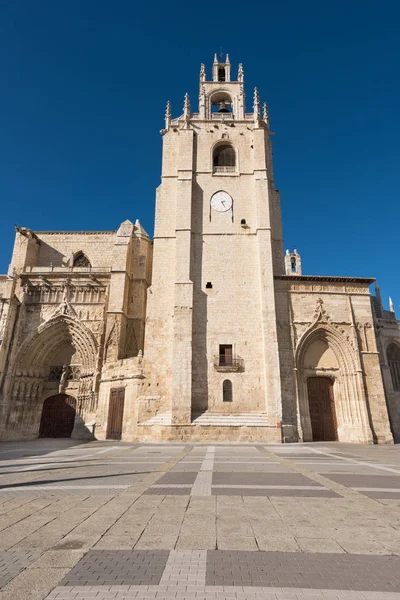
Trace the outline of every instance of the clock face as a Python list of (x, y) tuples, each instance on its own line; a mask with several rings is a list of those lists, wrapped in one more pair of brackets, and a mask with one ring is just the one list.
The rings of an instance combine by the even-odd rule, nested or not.
[(230, 210), (232, 206), (232, 201), (233, 203), (231, 196), (227, 192), (223, 191), (217, 191), (211, 198), (211, 207), (215, 210), (219, 212), (224, 212)]

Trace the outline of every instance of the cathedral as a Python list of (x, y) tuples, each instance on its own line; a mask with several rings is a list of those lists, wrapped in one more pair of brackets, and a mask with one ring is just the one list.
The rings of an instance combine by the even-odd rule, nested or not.
[(215, 56), (210, 78), (201, 64), (198, 111), (193, 113), (187, 93), (181, 116), (174, 118), (167, 103), (163, 140), (161, 185), (157, 188), (154, 237), (152, 241), (139, 222), (124, 221), (115, 231), (36, 231), (18, 226), (8, 275), (0, 276), (0, 440), (63, 437), (135, 441), (244, 442), (285, 442), (338, 441), (365, 443), (389, 443), (400, 440), (400, 329), (393, 310), (384, 310), (377, 285), (375, 297), (369, 293), (373, 278), (303, 275), (299, 252), (284, 252), (279, 193), (274, 184), (270, 126), (267, 105), (261, 103), (255, 88), (251, 112), (246, 112), (243, 68), (240, 63), (235, 80), (228, 55), (223, 59)]

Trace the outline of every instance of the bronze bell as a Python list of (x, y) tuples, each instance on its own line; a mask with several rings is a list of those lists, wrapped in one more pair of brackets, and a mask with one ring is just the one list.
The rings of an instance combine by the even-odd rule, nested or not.
[(216, 112), (221, 113), (228, 113), (230, 112), (224, 100), (223, 99), (220, 103), (220, 106), (218, 111)]

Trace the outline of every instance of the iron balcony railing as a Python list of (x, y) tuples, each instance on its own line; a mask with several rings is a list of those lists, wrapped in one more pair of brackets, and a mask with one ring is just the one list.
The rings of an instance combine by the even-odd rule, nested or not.
[(244, 362), (242, 358), (238, 356), (227, 357), (226, 355), (215, 355), (213, 361), (214, 367), (217, 371), (228, 372), (236, 372), (244, 370)]
[(214, 166), (213, 168), (213, 172), (219, 174), (235, 173), (236, 171), (236, 167), (234, 166)]

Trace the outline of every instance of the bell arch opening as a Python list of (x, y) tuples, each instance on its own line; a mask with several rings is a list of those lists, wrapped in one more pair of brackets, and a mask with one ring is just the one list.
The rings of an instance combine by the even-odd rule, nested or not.
[(211, 118), (214, 114), (216, 118), (224, 114), (228, 114), (232, 113), (232, 100), (230, 96), (227, 92), (223, 91), (216, 91), (210, 98), (210, 108)]

